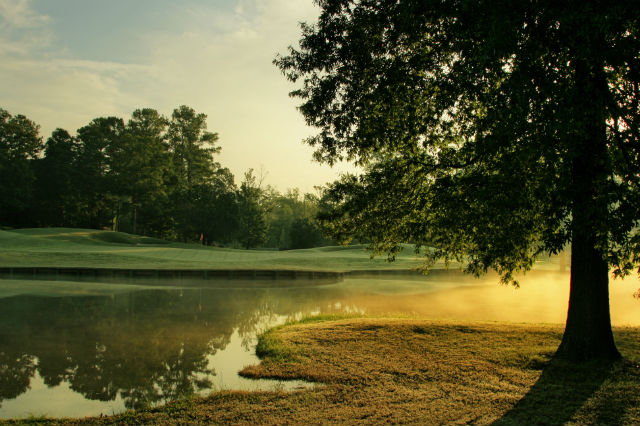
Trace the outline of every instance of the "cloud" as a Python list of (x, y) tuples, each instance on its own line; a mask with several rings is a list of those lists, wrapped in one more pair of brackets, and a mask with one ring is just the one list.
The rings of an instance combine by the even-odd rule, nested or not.
[(51, 36), (47, 28), (47, 24), (50, 20), (48, 16), (35, 13), (31, 8), (29, 0), (0, 0), (0, 55), (15, 55), (25, 56), (37, 49), (41, 49), (50, 45), (51, 41)]
[(0, 0), (0, 28), (28, 28), (39, 27), (47, 23), (50, 18), (45, 15), (41, 15), (34, 12), (31, 7), (30, 0)]
[(63, 127), (72, 132), (97, 116), (110, 115), (122, 116), (124, 111), (129, 112), (138, 107), (141, 101), (139, 94), (131, 87), (144, 86), (145, 82), (154, 80), (154, 69), (143, 65), (120, 63), (109, 61), (95, 61), (70, 57), (65, 46), (54, 45), (55, 38), (50, 27), (51, 19), (34, 11), (29, 0), (0, 0), (0, 79), (3, 83), (0, 87), (1, 107), (13, 113), (24, 114), (41, 125), (41, 133), (45, 138), (57, 127)]
[(72, 132), (96, 117), (110, 115), (123, 116), (124, 112), (130, 112), (141, 105), (139, 93), (126, 89), (143, 83), (153, 78), (154, 70), (145, 66), (81, 60), (59, 59), (42, 61), (33, 59), (25, 60), (0, 61), (0, 80), (4, 82), (0, 92), (0, 97), (6, 104), (2, 106), (11, 112), (25, 114), (42, 126), (42, 135), (46, 138), (55, 127), (63, 127)]

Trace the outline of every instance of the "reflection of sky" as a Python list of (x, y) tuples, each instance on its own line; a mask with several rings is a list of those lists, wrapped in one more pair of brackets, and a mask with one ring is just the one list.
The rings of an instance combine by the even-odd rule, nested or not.
[[(245, 339), (239, 335), (237, 329), (233, 334), (229, 343), (224, 349), (209, 357), (209, 367), (215, 370), (216, 374), (212, 379), (213, 383), (213, 390), (244, 390), (248, 391), (263, 390), (293, 390), (308, 385), (303, 382), (297, 381), (253, 380), (241, 377), (237, 373), (245, 367), (258, 364), (260, 360), (255, 354), (255, 346), (257, 342), (256, 336), (251, 336), (251, 344), (248, 348), (244, 343)], [(279, 317), (269, 325), (274, 326), (285, 322), (286, 317)]]
[(108, 415), (124, 411), (124, 402), (119, 395), (114, 401), (94, 401), (86, 399), (80, 394), (71, 390), (68, 383), (64, 382), (60, 385), (52, 388), (45, 385), (37, 370), (30, 383), (31, 390), (22, 394), (15, 399), (2, 401), (0, 411), (0, 418), (16, 418), (46, 415), (50, 417), (84, 417), (101, 413)]
[[(100, 342), (105, 348), (105, 357), (118, 362), (133, 361), (142, 368), (154, 371), (165, 356), (167, 365), (174, 363), (175, 350), (182, 342), (186, 351), (184, 359), (187, 363), (199, 359), (201, 350), (205, 360), (204, 370), (211, 369), (216, 373), (208, 377), (214, 389), (268, 389), (296, 388), (299, 383), (280, 384), (270, 381), (254, 381), (238, 377), (237, 373), (241, 368), (260, 362), (254, 353), (256, 334), (268, 327), (282, 323), (288, 318), (305, 314), (356, 312), (372, 315), (411, 315), (431, 319), (447, 319), (459, 321), (492, 321), (550, 323), (562, 324), (565, 320), (568, 297), (568, 273), (531, 273), (522, 280), (520, 289), (499, 285), (495, 278), (479, 281), (452, 274), (404, 279), (355, 278), (336, 284), (299, 288), (235, 290), (187, 289), (179, 291), (139, 290), (126, 294), (126, 286), (85, 283), (49, 283), (52, 287), (47, 290), (41, 281), (0, 281), (0, 290), (5, 284), (4, 303), (10, 302), (9, 294), (21, 291), (26, 294), (39, 294), (64, 297), (49, 300), (72, 300), (66, 297), (92, 294), (96, 297), (72, 297), (79, 302), (76, 315), (86, 309), (99, 315), (95, 322), (80, 316), (85, 326), (52, 318), (50, 322), (60, 327), (68, 323), (73, 329), (42, 331), (43, 346), (13, 341), (11, 348), (20, 354), (20, 344), (41, 349), (62, 340), (67, 342), (73, 356), (78, 357), (86, 350), (85, 340)], [(82, 416), (102, 413), (107, 414), (124, 409), (125, 403), (120, 395), (113, 401), (91, 401), (70, 390), (67, 381), (54, 388), (47, 388), (37, 371), (30, 384), (31, 389), (14, 399), (1, 402), (0, 418), (46, 414), (52, 416)], [(610, 289), (612, 324), (640, 326), (640, 301), (631, 296), (640, 286), (638, 279), (613, 280)], [(35, 326), (48, 327), (35, 318), (25, 325), (23, 316), (18, 323), (27, 330)], [(144, 368), (145, 350), (153, 351), (153, 365)], [(114, 381), (118, 387), (128, 382), (119, 378)], [(203, 373), (195, 371), (192, 376), (199, 379)], [(12, 319), (2, 327), (13, 326)], [(82, 336), (68, 337), (78, 331)], [(92, 303), (106, 297), (106, 302)], [(121, 371), (104, 367), (104, 371)], [(170, 374), (162, 373), (165, 381)], [(212, 389), (206, 389), (200, 394), (206, 394)], [(128, 381), (135, 384), (139, 378)], [(40, 316), (48, 317), (48, 311)]]

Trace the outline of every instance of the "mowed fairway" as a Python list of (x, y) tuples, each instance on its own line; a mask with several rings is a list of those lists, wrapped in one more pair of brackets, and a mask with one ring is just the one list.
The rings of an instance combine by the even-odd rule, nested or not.
[(166, 269), (293, 269), (342, 272), (352, 270), (393, 269), (414, 269), (422, 264), (408, 245), (395, 262), (387, 262), (384, 257), (371, 258), (364, 246), (330, 247), (283, 251), (269, 250), (249, 250), (209, 247), (193, 244), (172, 243), (158, 239), (108, 231), (60, 228), (0, 231), (0, 266), (64, 267)]

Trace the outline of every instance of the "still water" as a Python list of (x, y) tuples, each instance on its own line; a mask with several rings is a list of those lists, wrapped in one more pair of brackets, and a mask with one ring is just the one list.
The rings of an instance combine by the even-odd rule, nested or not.
[[(219, 389), (294, 389), (306, 384), (241, 378), (236, 373), (245, 366), (260, 362), (254, 354), (257, 334), (266, 328), (303, 315), (322, 313), (360, 313), (370, 315), (417, 316), (434, 319), (561, 323), (565, 320), (568, 296), (568, 277), (566, 273), (544, 271), (528, 274), (519, 289), (499, 285), (495, 277), (481, 281), (462, 276), (458, 272), (435, 273), (425, 277), (352, 278), (335, 284), (295, 288), (289, 282), (281, 289), (275, 281), (273, 288), (159, 288), (112, 284), (0, 280), (0, 418), (35, 416), (81, 416), (116, 413), (129, 408), (139, 408), (195, 394), (205, 395)], [(612, 322), (616, 325), (640, 325), (640, 301), (631, 296), (640, 286), (637, 280), (616, 280), (611, 283)]]

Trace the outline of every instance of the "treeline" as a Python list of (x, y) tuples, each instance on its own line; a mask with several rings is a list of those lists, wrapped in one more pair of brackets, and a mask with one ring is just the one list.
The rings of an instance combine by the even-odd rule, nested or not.
[(270, 186), (265, 187), (252, 170), (247, 171), (238, 186), (231, 171), (214, 160), (219, 151), (218, 134), (207, 131), (206, 116), (186, 106), (179, 106), (168, 118), (149, 108), (135, 110), (127, 121), (117, 117), (99, 117), (77, 130), (75, 137), (62, 128), (57, 128), (45, 142), (39, 134), (39, 126), (23, 115), (12, 115), (0, 107), (0, 227), (71, 227), (115, 230), (173, 240), (242, 247), (304, 248), (330, 243), (323, 235), (316, 217), (320, 202), (315, 194), (302, 194), (297, 190), (290, 190), (283, 195)]

